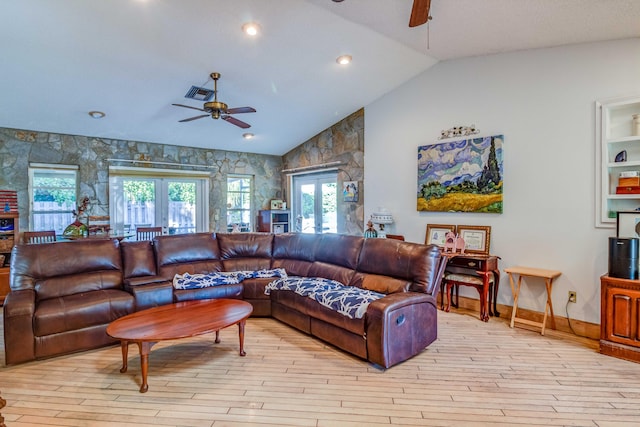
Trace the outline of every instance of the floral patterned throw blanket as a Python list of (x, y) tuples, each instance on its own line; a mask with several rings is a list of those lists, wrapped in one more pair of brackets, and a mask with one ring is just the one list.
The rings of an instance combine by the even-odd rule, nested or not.
[(250, 271), (218, 272), (214, 272), (206, 274), (177, 274), (174, 276), (173, 283), (174, 288), (182, 290), (187, 289), (198, 289), (213, 286), (233, 284), (237, 284), (248, 278), (271, 278), (273, 277), (286, 278), (288, 273), (282, 268), (277, 268), (279, 269)]
[(355, 318), (359, 319), (363, 317), (370, 303), (385, 296), (384, 294), (363, 289), (352, 286), (346, 286), (339, 282), (333, 280), (322, 278), (313, 278), (292, 276), (290, 277), (282, 277), (271, 282), (265, 287), (265, 294), (270, 294), (271, 290), (290, 290), (302, 296), (305, 296), (313, 299), (324, 306), (338, 312), (351, 319)]

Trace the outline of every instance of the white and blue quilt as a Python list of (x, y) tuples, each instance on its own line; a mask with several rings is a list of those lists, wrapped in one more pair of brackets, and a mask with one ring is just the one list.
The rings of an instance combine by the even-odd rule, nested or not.
[(368, 306), (371, 302), (386, 296), (384, 294), (351, 286), (346, 286), (339, 282), (324, 278), (313, 278), (292, 276), (278, 279), (271, 282), (265, 287), (265, 294), (269, 295), (272, 290), (290, 290), (302, 296), (309, 297), (324, 306), (340, 313), (349, 318), (361, 319), (366, 312)]
[(206, 274), (177, 274), (174, 276), (173, 283), (174, 288), (182, 290), (187, 289), (199, 289), (213, 286), (237, 284), (246, 279), (253, 278), (271, 278), (273, 277), (286, 278), (288, 273), (282, 268), (266, 270), (223, 272), (214, 272)]

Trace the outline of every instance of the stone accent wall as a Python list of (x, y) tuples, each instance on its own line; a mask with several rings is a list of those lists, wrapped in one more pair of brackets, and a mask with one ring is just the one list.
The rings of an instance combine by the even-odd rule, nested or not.
[[(246, 174), (254, 176), (254, 198), (256, 211), (269, 205), (269, 201), (282, 191), (281, 171), (282, 167), (282, 157), (250, 153), (203, 149), (142, 142), (69, 135), (23, 130), (0, 128), (0, 189), (18, 190), (20, 218), (20, 231), (28, 230), (29, 207), (28, 186), (28, 167), (30, 163), (44, 163), (78, 165), (80, 181), (79, 197), (88, 196), (91, 201), (93, 215), (108, 215), (109, 209), (108, 181), (110, 165), (131, 166), (140, 166), (144, 164), (110, 163), (107, 159), (122, 159), (177, 163), (182, 166), (149, 165), (156, 168), (191, 170), (196, 169), (189, 165), (211, 165), (210, 194), (210, 231), (226, 231), (226, 180), (228, 174)], [(220, 220), (215, 221), (216, 214)]]
[[(308, 167), (336, 161), (340, 161), (344, 164), (338, 167), (338, 187), (339, 191), (337, 211), (337, 232), (343, 234), (362, 235), (364, 231), (364, 204), (365, 188), (363, 184), (364, 170), (364, 109), (360, 109), (287, 153), (283, 157), (283, 170)], [(344, 202), (341, 194), (342, 184), (346, 181), (359, 181), (359, 197), (357, 202)], [(282, 174), (283, 185), (288, 186), (287, 174)], [(291, 189), (287, 188), (286, 195), (292, 194)], [(310, 167), (309, 172), (315, 171)]]

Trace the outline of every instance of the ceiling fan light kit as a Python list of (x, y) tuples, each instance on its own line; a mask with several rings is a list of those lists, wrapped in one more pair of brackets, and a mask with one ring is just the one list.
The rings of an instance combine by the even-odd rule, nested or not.
[(204, 103), (203, 108), (199, 108), (181, 104), (172, 104), (172, 105), (196, 110), (204, 112), (209, 114), (200, 115), (181, 120), (178, 122), (187, 122), (210, 116), (214, 119), (222, 118), (224, 120), (234, 125), (244, 129), (250, 128), (250, 125), (232, 116), (233, 114), (248, 113), (252, 113), (257, 111), (252, 107), (246, 107), (228, 108), (228, 104), (217, 100), (218, 91), (217, 86), (217, 80), (221, 77), (220, 73), (214, 72), (209, 75), (214, 82), (214, 88), (213, 92), (214, 96), (214, 100), (209, 102)]

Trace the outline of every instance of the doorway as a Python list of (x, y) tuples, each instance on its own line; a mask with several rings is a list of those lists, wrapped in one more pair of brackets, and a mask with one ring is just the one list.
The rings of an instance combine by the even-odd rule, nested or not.
[(293, 197), (292, 215), (294, 219), (293, 228), (296, 232), (321, 234), (326, 233), (337, 233), (337, 171), (313, 174), (297, 175), (292, 179)]

